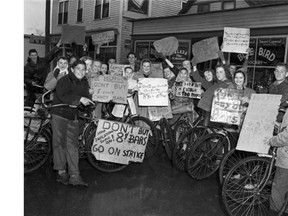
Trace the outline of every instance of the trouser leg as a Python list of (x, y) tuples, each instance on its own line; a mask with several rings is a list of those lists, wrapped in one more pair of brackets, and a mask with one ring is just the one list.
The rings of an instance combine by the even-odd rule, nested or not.
[(77, 119), (73, 121), (69, 120), (69, 122), (67, 130), (67, 148), (66, 155), (68, 166), (68, 171), (69, 175), (79, 175), (79, 169), (78, 165), (79, 161), (78, 144), (79, 123)]
[[(272, 190), (270, 200), (270, 208), (275, 211), (278, 212), (282, 207), (284, 203), (285, 199), (285, 193), (287, 193), (288, 191), (288, 169), (285, 169), (280, 167), (276, 167), (276, 171), (272, 186)], [(286, 210), (286, 214), (288, 211), (288, 207)]]
[(32, 91), (27, 90), (27, 95), (25, 101), (24, 106), (28, 106), (33, 107), (36, 99), (36, 96), (34, 92)]
[(66, 168), (66, 152), (67, 134), (68, 120), (57, 115), (52, 114), (52, 118), (51, 122), (53, 135), (52, 139), (53, 149), (53, 159), (54, 167), (52, 167), (56, 170), (65, 170)]

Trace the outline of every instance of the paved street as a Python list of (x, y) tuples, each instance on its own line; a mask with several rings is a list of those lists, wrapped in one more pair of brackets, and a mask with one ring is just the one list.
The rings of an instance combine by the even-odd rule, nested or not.
[(155, 157), (141, 164), (131, 164), (123, 170), (115, 173), (104, 173), (96, 170), (85, 160), (80, 161), (80, 168), (82, 176), (89, 184), (89, 189), (78, 189), (62, 185), (56, 182), (56, 173), (49, 164), (30, 174), (25, 175), (24, 180), (24, 190), (25, 216), (189, 216), (224, 216), (223, 212), (220, 207), (220, 202), (218, 194), (219, 187), (216, 174), (208, 179), (199, 181), (193, 180), (184, 173), (175, 170), (167, 159), (163, 149), (159, 149)]

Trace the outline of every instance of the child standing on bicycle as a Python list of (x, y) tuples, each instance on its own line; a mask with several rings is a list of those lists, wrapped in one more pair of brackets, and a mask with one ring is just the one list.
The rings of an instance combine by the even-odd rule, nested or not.
[[(84, 61), (79, 60), (74, 63), (71, 69), (72, 71), (62, 78), (57, 82), (56, 89), (52, 103), (54, 107), (51, 112), (52, 118), (51, 122), (53, 134), (52, 142), (53, 144), (53, 155), (54, 169), (58, 171), (57, 181), (63, 184), (69, 184), (75, 186), (88, 187), (87, 183), (83, 181), (80, 175), (78, 164), (79, 159), (78, 152), (78, 137), (79, 125), (78, 118), (79, 114), (77, 108), (78, 105), (82, 104), (86, 106), (90, 104), (94, 104), (91, 100), (91, 96), (89, 93), (89, 86), (86, 76), (85, 78), (86, 69), (86, 65)], [(66, 171), (66, 162), (68, 165), (68, 175)]]
[[(288, 113), (287, 109), (280, 128), (280, 132), (277, 135), (272, 137), (269, 141), (269, 144), (272, 146), (278, 147), (277, 151), (276, 170), (275, 176), (273, 181), (270, 202), (270, 214), (268, 215), (277, 215), (276, 212), (279, 212), (285, 201), (285, 194), (288, 193), (288, 126)], [(288, 213), (288, 208), (286, 208), (286, 213)]]

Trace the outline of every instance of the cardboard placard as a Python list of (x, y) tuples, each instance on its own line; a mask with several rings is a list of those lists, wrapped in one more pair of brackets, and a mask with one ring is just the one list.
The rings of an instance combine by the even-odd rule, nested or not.
[(171, 36), (173, 37), (167, 37), (160, 40), (154, 41), (154, 43), (153, 44), (157, 52), (161, 53), (165, 56), (169, 56), (176, 52), (177, 48), (178, 50), (179, 43), (176, 37)]
[(168, 106), (160, 107), (148, 107), (149, 120), (154, 121), (158, 121), (162, 118), (170, 119), (173, 118), (171, 106), (170, 102), (169, 100), (169, 104)]
[(196, 98), (199, 99), (201, 98), (201, 92), (202, 94), (201, 87), (201, 83), (199, 82), (175, 82), (175, 83), (176, 96), (179, 97)]
[(186, 98), (180, 97), (175, 97), (175, 99), (171, 101), (172, 114), (180, 114), (182, 113), (193, 112), (194, 108), (193, 99)]
[(161, 78), (139, 78), (138, 85), (138, 93), (139, 105), (142, 106), (168, 106), (168, 99), (169, 101), (168, 94), (168, 84), (167, 79)]
[(130, 68), (130, 65), (116, 64), (111, 64), (109, 68), (110, 74), (111, 75), (119, 76), (123, 76), (124, 68), (129, 66)]
[(211, 38), (205, 39), (200, 41), (193, 44), (192, 49), (193, 55), (194, 57), (192, 58), (197, 60), (196, 61), (194, 61), (198, 63), (207, 61), (212, 59), (216, 59), (219, 57), (218, 54), (219, 48), (218, 39), (217, 37), (213, 37)]
[(99, 45), (100, 47), (100, 45), (106, 43), (115, 41), (114, 40), (114, 34), (115, 34), (113, 30), (110, 30), (112, 31), (108, 31), (99, 33), (92, 35), (91, 34), (92, 39), (92, 43), (95, 45)]
[(119, 122), (111, 121), (100, 119), (98, 125), (96, 133), (91, 151), (97, 160), (112, 162), (122, 164), (127, 164), (131, 161), (136, 162), (143, 162), (146, 147), (148, 139), (151, 133), (149, 129), (128, 124)]
[(212, 105), (211, 115), (210, 120), (214, 122), (226, 123), (229, 124), (236, 125), (240, 125), (241, 119), (241, 117), (244, 111), (244, 107), (242, 106), (241, 97), (243, 97), (243, 91), (241, 91), (234, 89), (227, 89), (219, 88), (215, 90)]
[(84, 45), (85, 43), (85, 26), (81, 26), (67, 25), (62, 25), (62, 29), (61, 38), (62, 44), (64, 44), (69, 43), (67, 44), (75, 43), (79, 45)]
[(224, 28), (223, 41), (223, 47), (222, 51), (224, 52), (241, 53), (247, 53), (247, 51), (245, 51), (249, 48), (250, 34), (250, 29), (248, 28), (236, 28), (226, 27)]
[(106, 75), (101, 75), (91, 79), (91, 86), (94, 91), (92, 98), (93, 101), (103, 102), (105, 103), (111, 101), (122, 104), (127, 104), (128, 83), (126, 79), (122, 77), (118, 76)]
[(245, 117), (238, 141), (236, 149), (246, 151), (267, 154), (270, 146), (265, 143), (268, 139), (272, 137), (277, 114), (278, 114), (278, 110), (280, 102), (282, 95), (262, 94), (252, 94), (251, 100), (250, 100), (247, 112)]

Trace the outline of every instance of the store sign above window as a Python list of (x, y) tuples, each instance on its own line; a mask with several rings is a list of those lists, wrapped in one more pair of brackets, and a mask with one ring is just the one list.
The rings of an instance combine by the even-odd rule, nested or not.
[(107, 31), (99, 33), (92, 35), (91, 34), (93, 44), (95, 45), (99, 45), (114, 41), (114, 32), (112, 29), (111, 31)]

